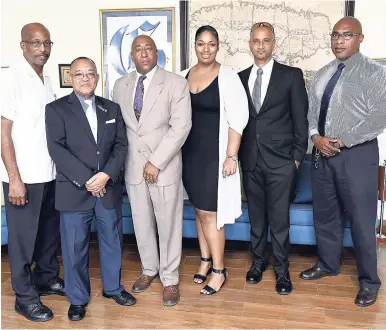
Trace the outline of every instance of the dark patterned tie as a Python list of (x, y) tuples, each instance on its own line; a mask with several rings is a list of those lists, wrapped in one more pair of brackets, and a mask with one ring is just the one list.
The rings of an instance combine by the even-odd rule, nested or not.
[(134, 102), (134, 112), (137, 119), (139, 121), (141, 113), (143, 106), (144, 88), (144, 84), (143, 82), (146, 78), (146, 76), (140, 76), (139, 80), (138, 81), (135, 93)]
[(336, 84), (341, 74), (343, 69), (346, 66), (342, 63), (340, 63), (337, 70), (331, 78), (328, 83), (323, 94), (321, 104), (318, 125), (318, 130), (320, 135), (323, 136), (325, 135), (325, 124), (326, 120), (327, 112), (332, 94)]

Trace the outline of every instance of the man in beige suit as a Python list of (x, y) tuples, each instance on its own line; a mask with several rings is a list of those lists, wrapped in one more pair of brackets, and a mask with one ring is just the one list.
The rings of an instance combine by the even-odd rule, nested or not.
[[(132, 291), (136, 293), (145, 291), (158, 273), (163, 284), (163, 302), (165, 306), (177, 305), (180, 296), (178, 286), (179, 279), (178, 268), (180, 263), (182, 244), (183, 197), (181, 148), (189, 133), (191, 126), (191, 107), (189, 90), (187, 82), (184, 78), (164, 70), (157, 66), (158, 51), (152, 37), (141, 35), (134, 39), (131, 50), (131, 56), (136, 66), (136, 71), (116, 81), (113, 98), (121, 107), (126, 126), (129, 148), (125, 171), (125, 181), (131, 205), (134, 227), (143, 270), (141, 277), (134, 283)], [(157, 236), (159, 236), (159, 249), (157, 242)]]

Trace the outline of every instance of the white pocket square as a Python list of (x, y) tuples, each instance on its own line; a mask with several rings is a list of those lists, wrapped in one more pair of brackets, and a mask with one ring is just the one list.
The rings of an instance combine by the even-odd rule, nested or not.
[(115, 119), (112, 119), (107, 121), (106, 120), (105, 124), (115, 123)]

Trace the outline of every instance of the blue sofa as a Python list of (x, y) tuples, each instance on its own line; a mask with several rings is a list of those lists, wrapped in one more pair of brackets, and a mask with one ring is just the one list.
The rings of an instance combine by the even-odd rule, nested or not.
[[(311, 170), (312, 166), (311, 155), (307, 155), (297, 172), (296, 183), (296, 196), (290, 208), (290, 240), (292, 244), (316, 245), (313, 219), (312, 194), (311, 187)], [(250, 241), (250, 227), (248, 214), (247, 203), (243, 201), (242, 208), (242, 214), (233, 225), (226, 225), (226, 236), (227, 240)], [(188, 200), (185, 200), (184, 205), (183, 237), (192, 238), (196, 238), (197, 234), (195, 224), (195, 217), (194, 208)], [(124, 188), (122, 204), (123, 222), (123, 234), (134, 234), (130, 204)], [(8, 241), (4, 207), (2, 207), (2, 234), (1, 241), (2, 245), (7, 244)], [(345, 247), (351, 247), (352, 243), (350, 230), (348, 222), (346, 222), (343, 243)], [(95, 222), (92, 226), (92, 231), (96, 231)]]

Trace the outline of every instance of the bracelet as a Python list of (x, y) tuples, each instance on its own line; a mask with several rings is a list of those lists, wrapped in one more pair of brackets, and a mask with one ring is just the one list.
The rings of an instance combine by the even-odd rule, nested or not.
[(227, 158), (231, 158), (233, 161), (237, 162), (238, 160), (238, 159), (237, 155), (232, 155), (234, 156), (227, 155), (226, 159)]

